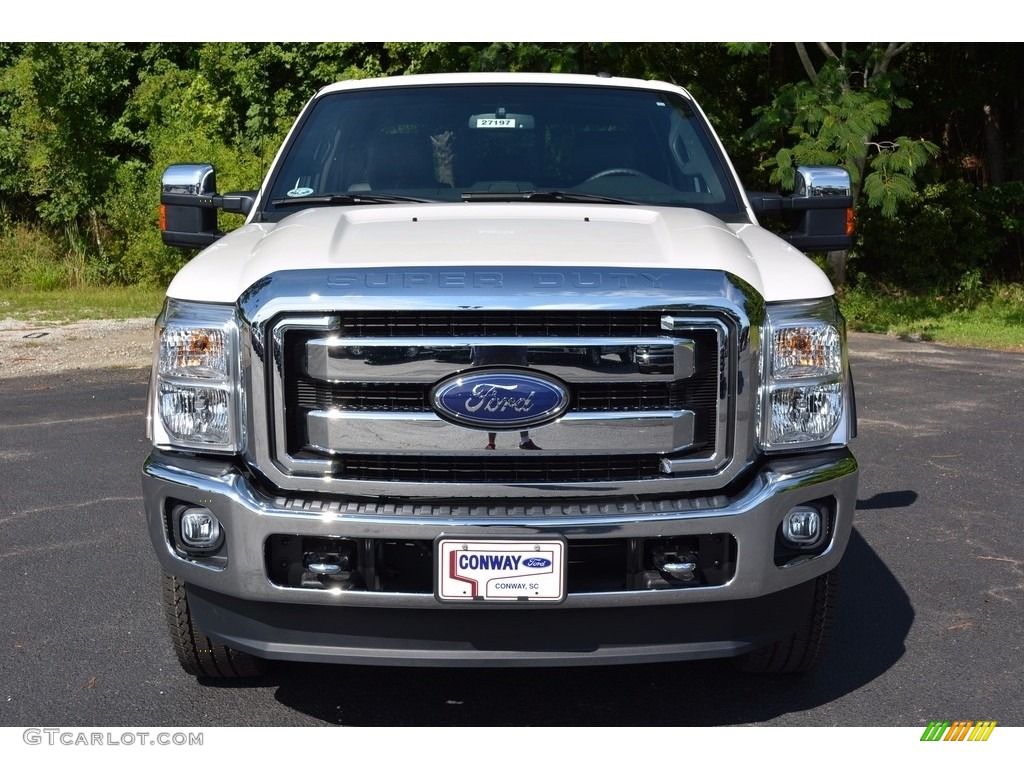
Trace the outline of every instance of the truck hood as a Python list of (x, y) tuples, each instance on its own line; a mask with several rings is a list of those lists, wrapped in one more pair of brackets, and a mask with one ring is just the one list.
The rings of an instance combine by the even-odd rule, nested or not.
[(724, 271), (741, 278), (770, 302), (832, 295), (833, 289), (827, 278), (804, 255), (764, 229), (752, 224), (728, 225), (706, 213), (692, 209), (607, 205), (490, 202), (441, 204), (389, 204), (359, 207), (325, 207), (302, 210), (275, 224), (249, 224), (230, 233), (195, 257), (174, 279), (167, 292), (172, 298), (232, 304), (252, 283), (274, 272), (305, 269), (500, 266), (674, 268)]

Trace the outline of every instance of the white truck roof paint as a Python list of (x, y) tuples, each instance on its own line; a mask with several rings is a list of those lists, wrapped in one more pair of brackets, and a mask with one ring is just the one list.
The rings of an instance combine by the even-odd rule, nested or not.
[(349, 90), (410, 86), (414, 85), (435, 86), (473, 84), (531, 84), (586, 85), (625, 88), (667, 90), (690, 96), (686, 90), (678, 86), (661, 81), (652, 81), (630, 78), (589, 75), (552, 73), (492, 72), (488, 73), (461, 73), (409, 75), (341, 81), (324, 87), (317, 92), (317, 97), (328, 93)]

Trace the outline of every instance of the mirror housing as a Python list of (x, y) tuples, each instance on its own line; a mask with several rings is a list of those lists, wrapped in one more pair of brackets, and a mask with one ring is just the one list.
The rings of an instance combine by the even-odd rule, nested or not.
[(225, 234), (217, 229), (217, 209), (248, 215), (255, 202), (256, 192), (244, 192), (230, 193), (222, 196), (217, 194), (215, 168), (209, 164), (179, 164), (169, 166), (163, 173), (161, 185), (160, 210), (160, 225), (163, 242), (167, 245), (186, 248), (204, 248)]
[(797, 168), (794, 193), (787, 197), (773, 193), (753, 192), (747, 194), (755, 214), (782, 217), (788, 231), (780, 235), (798, 250), (815, 252), (850, 249), (854, 230), (853, 199), (848, 171), (835, 167), (815, 166), (801, 166)]

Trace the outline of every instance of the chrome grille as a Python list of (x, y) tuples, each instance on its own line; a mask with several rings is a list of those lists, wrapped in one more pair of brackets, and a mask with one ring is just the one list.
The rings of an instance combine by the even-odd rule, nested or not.
[[(707, 461), (722, 454), (723, 350), (727, 349), (726, 323), (704, 317), (668, 328), (658, 312), (509, 311), (417, 312), (364, 311), (322, 316), (314, 328), (301, 317), (280, 319), (274, 332), (281, 361), (282, 433), (278, 440), (296, 467), (308, 466), (336, 480), (382, 483), (500, 484), (636, 482), (665, 478), (666, 462)], [(453, 425), (434, 415), (430, 394), (437, 381), (473, 369), (473, 349), (483, 346), (509, 355), (526, 368), (560, 378), (570, 393), (569, 411), (556, 423), (530, 432), (542, 451), (516, 452), (517, 433), (498, 437), (501, 450), (484, 452), (484, 432)], [(659, 365), (649, 365), (651, 349), (658, 353)]]
[[(239, 308), (244, 324), (241, 367), (245, 376), (245, 463), (273, 489), (367, 502), (379, 499), (503, 505), (524, 500), (578, 504), (595, 500), (647, 500), (718, 491), (742, 473), (755, 456), (763, 298), (737, 277), (716, 270), (547, 267), (495, 266), (479, 269), (436, 267), (280, 271), (264, 277), (240, 297)], [(538, 420), (529, 435), (543, 450), (518, 451), (516, 432), (498, 435), (496, 451), (485, 451), (487, 420), (464, 424), (432, 410), (440, 401), (431, 398), (465, 373), (478, 377), (485, 364), (555, 382), (566, 401), (552, 421)], [(510, 353), (510, 359), (481, 363), (480, 346)]]

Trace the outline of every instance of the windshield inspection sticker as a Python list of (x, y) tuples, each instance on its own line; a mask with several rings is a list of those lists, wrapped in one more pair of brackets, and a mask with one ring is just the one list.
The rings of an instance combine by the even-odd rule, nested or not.
[(438, 574), (436, 597), (442, 601), (532, 601), (559, 602), (565, 598), (564, 581), (565, 542), (560, 540), (531, 540), (486, 539), (482, 540), (441, 540), (438, 544), (437, 556)]
[(516, 122), (515, 118), (477, 118), (476, 123), (476, 128), (516, 128)]
[(287, 196), (292, 198), (303, 197), (313, 194), (314, 190), (308, 187), (300, 186), (301, 178), (297, 178), (294, 187), (286, 192)]

